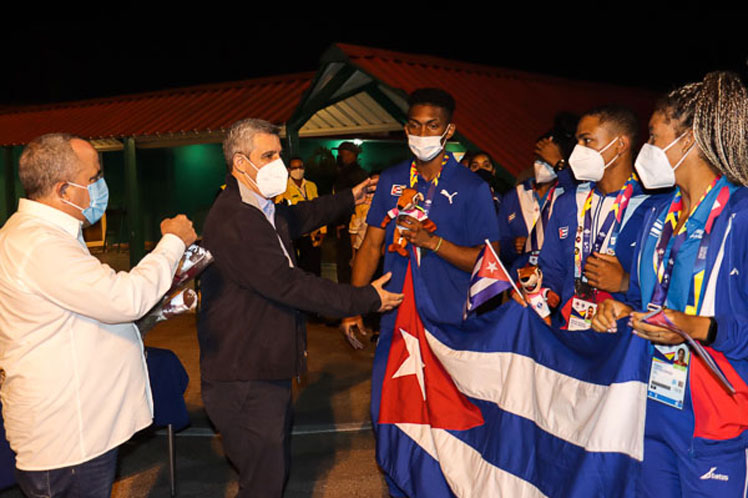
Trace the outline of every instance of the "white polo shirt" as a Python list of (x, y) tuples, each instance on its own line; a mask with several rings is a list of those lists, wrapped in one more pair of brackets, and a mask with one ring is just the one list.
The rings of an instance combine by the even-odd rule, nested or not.
[(148, 311), (170, 287), (177, 264), (185, 249), (183, 241), (175, 235), (166, 235), (151, 253), (129, 272), (116, 272), (91, 255), (82, 239), (80, 221), (53, 207), (21, 198), (18, 210), (0, 230), (0, 366), (6, 374), (0, 390), (6, 434), (12, 448), (17, 454), (17, 468), (28, 471), (47, 470), (79, 464), (94, 458), (125, 442), (137, 431), (152, 423), (152, 400), (140, 333), (132, 322)]

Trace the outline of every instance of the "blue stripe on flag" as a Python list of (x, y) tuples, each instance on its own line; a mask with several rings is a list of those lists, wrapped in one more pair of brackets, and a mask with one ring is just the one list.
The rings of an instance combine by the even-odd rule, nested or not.
[[(453, 432), (454, 435), (480, 452), (488, 462), (534, 484), (547, 496), (556, 496), (585, 498), (595, 496), (635, 496), (636, 479), (630, 479), (630, 475), (638, 475), (641, 463), (619, 453), (587, 452), (582, 448), (559, 439), (538, 428), (534, 423), (524, 418), (505, 412), (492, 403), (475, 399), (471, 399), (481, 410), (486, 421), (486, 425), (466, 431)], [(522, 433), (522, 438), (510, 437)]]

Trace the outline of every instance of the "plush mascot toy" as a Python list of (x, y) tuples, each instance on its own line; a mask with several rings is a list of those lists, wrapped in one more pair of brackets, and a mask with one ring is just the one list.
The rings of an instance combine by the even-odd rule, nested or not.
[(524, 297), (526, 301), (549, 326), (551, 324), (550, 309), (557, 307), (560, 301), (560, 296), (549, 288), (542, 287), (542, 281), (543, 277), (542, 270), (537, 266), (527, 265), (518, 269), (518, 280)]
[[(419, 205), (424, 199), (423, 195), (414, 189), (408, 188), (404, 188), (398, 200), (396, 207), (388, 211), (380, 226), (384, 228), (394, 219), (400, 216), (408, 216), (413, 218), (421, 223), (424, 229), (431, 233), (436, 230), (436, 225), (431, 221), (423, 208)], [(407, 245), (407, 241), (403, 236), (403, 232), (407, 230), (406, 228), (396, 225), (394, 232), (393, 241), (388, 247), (389, 252), (396, 252), (402, 256), (408, 257)]]

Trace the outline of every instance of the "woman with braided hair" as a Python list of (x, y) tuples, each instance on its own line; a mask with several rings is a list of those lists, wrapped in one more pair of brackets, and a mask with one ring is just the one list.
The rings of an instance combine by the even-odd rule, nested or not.
[[(615, 332), (625, 324), (616, 320), (628, 317), (632, 332), (650, 343), (648, 393), (643, 464), (639, 490), (640, 496), (746, 496), (748, 457), (748, 301), (748, 192), (743, 186), (748, 184), (748, 93), (737, 76), (726, 72), (708, 73), (703, 80), (674, 90), (658, 103), (649, 123), (650, 137), (637, 157), (636, 167), (643, 184), (649, 188), (676, 187), (672, 195), (645, 216), (634, 259), (626, 302), (607, 300), (600, 305), (592, 324), (597, 332)], [(680, 329), (705, 346), (737, 393), (732, 394), (691, 350), (682, 360), (677, 354), (685, 339), (670, 328)]]

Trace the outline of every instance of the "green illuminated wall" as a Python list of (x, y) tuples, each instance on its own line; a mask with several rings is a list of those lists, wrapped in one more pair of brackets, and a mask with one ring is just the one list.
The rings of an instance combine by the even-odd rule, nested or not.
[[(137, 160), (139, 196), (144, 216), (145, 241), (157, 241), (160, 237), (160, 221), (180, 213), (186, 214), (194, 223), (196, 229), (200, 234), (207, 213), (220, 187), (224, 183), (225, 169), (220, 144), (206, 144), (160, 149), (137, 149)], [(116, 211), (110, 222), (109, 233), (117, 240), (121, 239), (118, 222), (115, 218), (118, 211), (124, 208), (124, 160), (122, 152), (108, 152), (103, 155), (105, 175), (110, 188), (110, 210)]]

